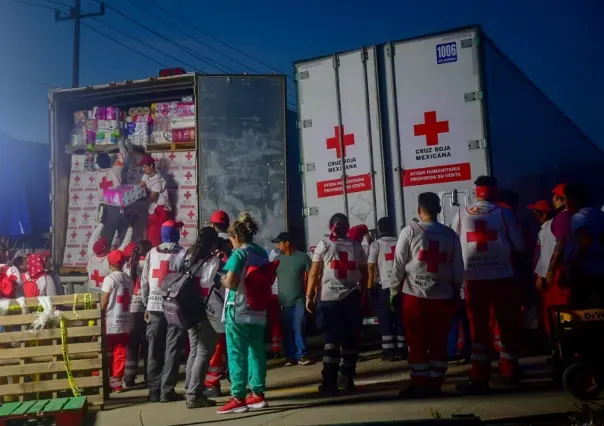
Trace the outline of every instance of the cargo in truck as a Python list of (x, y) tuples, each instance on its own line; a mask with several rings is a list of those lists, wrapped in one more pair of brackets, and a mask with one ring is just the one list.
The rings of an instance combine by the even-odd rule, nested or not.
[[(83, 272), (86, 265), (88, 243), (97, 221), (99, 204), (107, 201), (107, 188), (115, 188), (116, 182), (136, 185), (141, 180), (141, 169), (137, 164), (144, 152), (152, 156), (166, 181), (171, 205), (177, 219), (185, 223), (181, 233), (181, 244), (188, 247), (194, 242), (199, 228), (205, 225), (214, 210), (225, 210), (234, 220), (241, 211), (250, 211), (261, 229), (256, 241), (270, 248), (270, 239), (287, 227), (286, 214), (287, 186), (285, 165), (286, 137), (285, 77), (274, 75), (202, 75), (190, 73), (179, 75), (53, 91), (49, 95), (51, 142), (51, 231), (52, 253), (55, 264), (63, 266), (62, 272)], [(123, 202), (125, 213), (134, 213), (134, 242), (144, 237), (147, 209), (146, 200), (136, 201), (137, 195), (123, 188), (111, 192), (112, 200), (119, 205)], [(117, 165), (120, 138), (126, 140), (129, 151), (120, 178), (111, 173)], [(110, 171), (99, 170), (97, 158), (106, 155), (111, 159)], [(124, 236), (124, 226), (120, 223), (114, 246), (120, 243)]]
[(551, 191), (558, 183), (570, 181), (586, 183), (596, 197), (604, 197), (604, 180), (595, 178), (604, 166), (604, 153), (514, 65), (478, 27), (470, 27), (296, 62), (294, 66), (298, 97), (298, 123), (301, 151), (300, 170), (302, 174), (307, 245), (310, 250), (327, 232), (329, 218), (336, 212), (348, 214), (352, 225), (363, 224), (375, 230), (378, 218), (389, 215), (399, 228), (417, 217), (417, 195), (429, 191), (439, 194), (443, 209), (440, 220), (449, 225), (455, 213), (473, 199), (473, 182), (478, 176), (487, 174), (497, 177), (500, 187), (518, 192), (521, 206), (551, 197)]

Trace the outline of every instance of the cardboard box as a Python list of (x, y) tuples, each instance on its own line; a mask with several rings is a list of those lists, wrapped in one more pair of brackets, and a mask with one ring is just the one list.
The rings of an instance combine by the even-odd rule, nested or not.
[(132, 205), (137, 201), (145, 197), (145, 190), (137, 185), (122, 185), (103, 189), (103, 198), (104, 202), (112, 206), (125, 207)]

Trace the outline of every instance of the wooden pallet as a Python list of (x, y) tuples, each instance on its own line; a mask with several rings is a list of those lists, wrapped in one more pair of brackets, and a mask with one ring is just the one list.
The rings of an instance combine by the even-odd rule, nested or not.
[(150, 144), (146, 146), (146, 152), (154, 152), (177, 151), (190, 151), (195, 149), (195, 142), (179, 142), (177, 143), (166, 143)]
[[(21, 402), (46, 398), (73, 397), (65, 367), (61, 342), (61, 331), (58, 321), (48, 325), (45, 329), (35, 332), (27, 330), (37, 317), (39, 303), (36, 299), (25, 299), (29, 313), (23, 313), (15, 300), (11, 300), (11, 306), (7, 314), (0, 317), (0, 325), (6, 330), (0, 333), (0, 396), (6, 402)], [(103, 371), (104, 359), (102, 330), (104, 325), (100, 307), (100, 298), (98, 294), (91, 295), (90, 306), (86, 309), (84, 295), (79, 294), (74, 308), (74, 295), (52, 297), (53, 310), (60, 310), (65, 321), (67, 338), (67, 350), (75, 383), (82, 396), (86, 396), (91, 405), (102, 408), (104, 397), (104, 382), (107, 378)]]
[(46, 400), (6, 403), (0, 406), (0, 426), (13, 426), (22, 425), (32, 426), (46, 424), (53, 424), (57, 426), (80, 426), (84, 425), (87, 408), (87, 404), (86, 397), (73, 397)]

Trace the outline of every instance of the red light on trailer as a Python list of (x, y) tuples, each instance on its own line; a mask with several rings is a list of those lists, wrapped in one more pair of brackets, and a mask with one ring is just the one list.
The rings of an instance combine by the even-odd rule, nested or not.
[(170, 68), (168, 69), (161, 69), (159, 72), (159, 77), (166, 77), (180, 75), (186, 74), (186, 71), (182, 68)]

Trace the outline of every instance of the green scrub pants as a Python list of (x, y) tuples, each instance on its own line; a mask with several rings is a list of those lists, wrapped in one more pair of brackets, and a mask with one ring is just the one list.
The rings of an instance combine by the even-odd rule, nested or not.
[(246, 398), (248, 382), (252, 392), (257, 395), (264, 395), (266, 386), (267, 361), (264, 337), (265, 331), (265, 325), (243, 324), (236, 323), (234, 319), (235, 306), (226, 306), (225, 325), (228, 361), (231, 383), (231, 395), (240, 400)]

